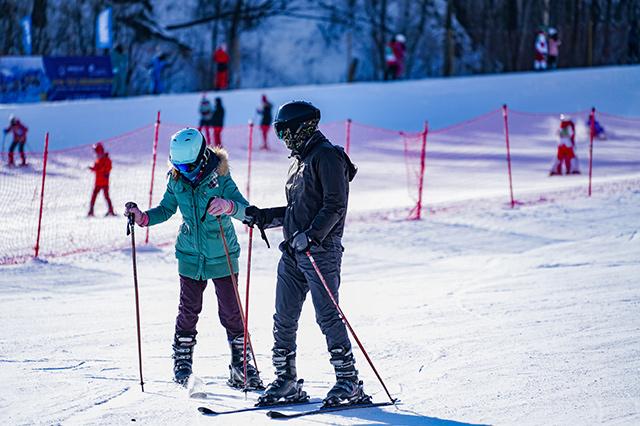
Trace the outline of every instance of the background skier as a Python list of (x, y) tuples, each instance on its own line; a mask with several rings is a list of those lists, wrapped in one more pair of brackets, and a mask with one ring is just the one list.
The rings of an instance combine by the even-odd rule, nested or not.
[(3, 130), (4, 134), (13, 133), (13, 140), (10, 146), (8, 156), (8, 166), (12, 168), (15, 164), (14, 159), (14, 151), (17, 147), (20, 153), (21, 161), (20, 166), (27, 166), (24, 150), (28, 129), (27, 127), (23, 125), (17, 117), (11, 115), (9, 118), (9, 126)]
[(405, 66), (406, 39), (403, 34), (397, 34), (394, 39), (391, 45), (394, 54), (396, 58), (397, 64), (395, 79), (399, 79), (403, 75)]
[(88, 168), (95, 173), (95, 178), (94, 186), (90, 202), (90, 207), (87, 216), (94, 216), (94, 207), (97, 195), (102, 191), (108, 206), (108, 211), (106, 216), (115, 216), (115, 214), (109, 194), (109, 179), (112, 168), (112, 163), (107, 152), (106, 152), (102, 143), (96, 143), (93, 147), (96, 157), (94, 164)]
[(112, 66), (113, 76), (112, 95), (115, 97), (121, 97), (126, 96), (126, 81), (128, 66), (128, 60), (127, 56), (124, 52), (122, 45), (118, 44), (111, 52), (110, 57)]
[(150, 66), (150, 70), (152, 82), (152, 86), (151, 88), (152, 94), (160, 94), (164, 92), (164, 85), (163, 72), (165, 68), (168, 64), (166, 59), (167, 55), (158, 49), (157, 53), (153, 58)]
[(214, 86), (215, 90), (224, 90), (228, 88), (228, 68), (229, 56), (226, 50), (226, 45), (223, 43), (216, 49), (213, 55), (213, 59), (216, 68)]
[(551, 170), (550, 175), (562, 175), (562, 166), (564, 165), (566, 174), (580, 174), (577, 157), (575, 151), (575, 125), (569, 116), (562, 114), (560, 117), (560, 127), (558, 131), (558, 136), (559, 138), (556, 159)]
[(406, 40), (403, 34), (398, 34), (393, 38), (392, 38), (385, 48), (385, 62), (386, 64), (384, 76), (384, 80), (392, 79), (393, 80), (398, 79), (402, 74), (404, 70), (404, 59), (406, 47), (405, 46)]
[(212, 115), (211, 124), (213, 127), (214, 138), (213, 142), (216, 147), (222, 147), (222, 143), (221, 136), (224, 125), (224, 121), (225, 111), (220, 97), (215, 97), (215, 107)]
[(256, 112), (261, 115), (260, 128), (262, 133), (263, 139), (263, 144), (260, 148), (264, 150), (268, 150), (268, 137), (272, 121), (272, 109), (273, 105), (268, 101), (267, 97), (263, 93), (261, 101), (261, 107)]
[(587, 120), (586, 124), (589, 130), (590, 132), (591, 130), (591, 126), (593, 120), (593, 127), (594, 137), (602, 140), (607, 139), (607, 135), (604, 128), (598, 120), (590, 116)]
[[(237, 278), (240, 249), (230, 217), (243, 221), (247, 202), (238, 189), (229, 172), (227, 151), (207, 147), (203, 136), (197, 129), (187, 128), (177, 132), (170, 139), (170, 161), (172, 165), (165, 193), (158, 206), (142, 213), (134, 202), (127, 203), (125, 215), (133, 214), (138, 226), (151, 226), (164, 222), (180, 210), (183, 220), (175, 247), (181, 288), (173, 347), (174, 353), (174, 381), (185, 385), (192, 372), (193, 349), (196, 343), (196, 327), (202, 307), (203, 295), (209, 279), (213, 280), (218, 303), (218, 312), (221, 324), (225, 328), (231, 351), (230, 376), (228, 384), (233, 387), (242, 387), (244, 383), (243, 349), (244, 329), (216, 217), (221, 216), (234, 272)], [(251, 363), (251, 351), (247, 351), (247, 388), (263, 388), (257, 371)]]
[(534, 70), (547, 70), (547, 62), (548, 48), (547, 39), (544, 30), (541, 29), (537, 31), (535, 40), (534, 51)]
[(549, 69), (556, 69), (558, 60), (559, 50), (559, 46), (561, 45), (561, 41), (559, 39), (558, 32), (556, 28), (550, 28), (548, 32), (548, 56), (547, 65)]
[(205, 137), (207, 143), (212, 143), (213, 139), (213, 109), (209, 100), (204, 94), (199, 104), (200, 122), (198, 129)]
[(259, 399), (259, 404), (270, 404), (282, 399), (295, 400), (305, 396), (297, 379), (295, 359), (298, 321), (307, 292), (311, 292), (317, 321), (326, 338), (331, 362), (335, 370), (336, 382), (325, 398), (325, 405), (333, 405), (342, 401), (357, 402), (366, 398), (359, 380), (347, 330), (317, 274), (305, 253), (310, 249), (334, 296), (338, 298), (341, 261), (343, 248), (341, 243), (347, 208), (349, 185), (357, 170), (342, 148), (331, 144), (318, 129), (320, 111), (308, 102), (296, 101), (281, 106), (273, 123), (277, 136), (284, 141), (294, 159), (290, 167), (286, 185), (287, 206), (267, 209), (250, 206), (246, 212), (249, 225), (257, 224), (261, 228), (283, 226), (284, 241), (279, 245), (282, 253), (277, 272), (276, 303), (273, 332), (274, 337), (273, 362), (277, 376)]

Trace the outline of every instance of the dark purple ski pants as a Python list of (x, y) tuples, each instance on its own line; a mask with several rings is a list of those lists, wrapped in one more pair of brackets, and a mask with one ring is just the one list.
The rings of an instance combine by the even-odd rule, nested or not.
[[(176, 333), (190, 333), (195, 334), (199, 315), (202, 309), (203, 293), (207, 286), (207, 280), (196, 280), (180, 275), (180, 299), (176, 321)], [(218, 302), (218, 312), (221, 324), (226, 330), (228, 339), (231, 340), (244, 334), (244, 329), (231, 278), (231, 276), (213, 279), (216, 294)]]

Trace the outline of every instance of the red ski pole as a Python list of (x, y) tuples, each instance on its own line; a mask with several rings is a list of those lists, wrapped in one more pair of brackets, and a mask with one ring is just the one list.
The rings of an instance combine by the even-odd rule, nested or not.
[(345, 324), (356, 341), (368, 362), (384, 389), (392, 404), (395, 404), (396, 400), (390, 394), (383, 380), (374, 365), (365, 349), (346, 317), (328, 286), (324, 277), (317, 265), (310, 251), (307, 251), (306, 254), (329, 296), (338, 312), (341, 319)]
[[(246, 326), (246, 318), (243, 309), (237, 283), (236, 275), (234, 274), (228, 246), (222, 223), (221, 216), (215, 216), (218, 222), (220, 235), (222, 240), (231, 279), (242, 322)], [(248, 330), (245, 328), (244, 332), (245, 338), (248, 342), (253, 358), (255, 368), (259, 371), (255, 355)], [(246, 364), (246, 349), (244, 355), (245, 362)], [(245, 379), (246, 381), (246, 374)]]

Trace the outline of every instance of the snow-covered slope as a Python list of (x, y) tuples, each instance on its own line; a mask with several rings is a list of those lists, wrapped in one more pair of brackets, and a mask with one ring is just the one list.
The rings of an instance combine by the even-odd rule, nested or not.
[[(639, 392), (640, 346), (639, 233), (640, 193), (638, 180), (599, 191), (594, 198), (511, 210), (470, 203), (464, 209), (436, 214), (421, 222), (390, 222), (352, 223), (347, 227), (341, 304), (392, 392), (403, 401), (398, 407), (350, 412), (313, 418), (313, 424), (392, 424), (396, 425), (495, 424), (636, 424), (640, 421)], [(123, 252), (60, 259), (48, 264), (35, 263), (2, 269), (0, 292), (1, 353), (0, 360), (0, 419), (5, 424), (130, 424), (134, 418), (137, 424), (271, 424), (263, 413), (249, 413), (223, 418), (202, 418), (195, 407), (205, 404), (218, 409), (249, 406), (256, 398), (226, 389), (228, 350), (223, 331), (218, 323), (213, 293), (207, 291), (194, 367), (205, 382), (209, 400), (190, 400), (171, 383), (170, 347), (178, 297), (176, 267), (172, 249), (139, 252), (145, 386), (145, 395), (138, 386), (133, 293), (129, 253)], [(277, 251), (257, 242), (253, 256), (251, 329), (260, 368), (266, 381), (270, 378), (271, 321)], [(312, 397), (322, 397), (332, 381), (331, 369), (309, 300), (302, 314), (299, 336), (299, 373)], [(378, 401), (386, 397), (359, 350), (355, 354), (367, 389)], [(246, 233), (239, 232), (242, 245), (246, 247)]]
[[(428, 120), (432, 128), (439, 128), (498, 108), (504, 103), (515, 109), (536, 112), (570, 112), (589, 109), (594, 106), (606, 112), (623, 115), (640, 116), (640, 66), (565, 70), (543, 73), (528, 73), (411, 81), (366, 83), (242, 90), (220, 93), (226, 109), (226, 125), (242, 125), (255, 118), (255, 110), (259, 103), (261, 94), (265, 93), (277, 105), (293, 99), (309, 100), (321, 108), (324, 122), (350, 119), (371, 125), (398, 130), (415, 131), (422, 129), (424, 121)], [(30, 127), (29, 142), (31, 150), (42, 151), (44, 133), (48, 130), (52, 134), (51, 148), (56, 149), (88, 143), (118, 135), (154, 122), (157, 110), (162, 110), (162, 122), (185, 124), (198, 124), (198, 104), (201, 94), (150, 96), (127, 99), (78, 101), (23, 105), (0, 105), (0, 123), (6, 123), (9, 115), (13, 112)]]
[[(353, 148), (354, 159), (362, 167), (351, 189), (350, 215), (346, 231), (340, 303), (393, 394), (403, 402), (396, 408), (362, 410), (318, 417), (297, 423), (422, 425), (479, 424), (640, 424), (640, 291), (637, 278), (640, 274), (640, 181), (633, 145), (637, 133), (627, 130), (597, 145), (602, 159), (592, 198), (585, 198), (584, 177), (545, 178), (550, 148), (545, 142), (547, 123), (539, 122), (539, 133), (514, 137), (517, 164), (516, 185), (536, 179), (544, 185), (546, 199), (516, 193), (525, 204), (510, 210), (506, 205), (506, 177), (495, 165), (504, 163), (504, 152), (494, 149), (481, 121), (473, 134), (486, 138), (467, 140), (434, 134), (426, 192), (430, 209), (422, 221), (395, 220), (369, 213), (388, 207), (407, 206), (404, 171), (389, 166), (404, 165), (402, 145), (378, 143)], [(145, 394), (139, 389), (131, 260), (129, 250), (89, 253), (0, 268), (0, 424), (272, 424), (263, 413), (246, 413), (232, 417), (204, 418), (195, 410), (198, 405), (226, 408), (252, 405), (256, 397), (226, 389), (228, 349), (225, 335), (218, 322), (213, 291), (207, 289), (195, 354), (195, 372), (204, 379), (207, 400), (191, 400), (171, 382), (171, 345), (178, 299), (177, 267), (172, 247), (138, 247), (138, 274), (140, 283)], [(555, 98), (526, 86), (518, 94), (509, 90), (524, 82), (553, 82), (566, 96), (560, 109), (585, 109), (599, 95), (610, 112), (638, 115), (637, 67), (513, 76), (347, 86), (292, 88), (272, 92), (276, 101), (304, 95), (328, 110), (329, 119), (379, 117), (404, 124), (409, 116), (420, 121), (419, 108), (435, 114), (443, 125), (497, 106), (495, 91), (513, 96), (506, 100), (519, 109), (548, 111)], [(95, 141), (97, 134), (127, 130), (159, 106), (175, 104), (167, 121), (193, 121), (197, 95), (24, 106), (20, 114), (30, 111), (52, 125), (91, 116), (100, 120), (80, 123), (74, 143)], [(272, 378), (270, 359), (275, 273), (279, 252), (254, 237), (250, 325), (258, 362), (265, 382)], [(86, 203), (81, 170), (90, 153), (86, 148), (83, 156), (56, 162), (47, 188), (68, 184), (59, 214), (75, 212), (69, 221), (87, 233), (113, 229), (113, 240), (127, 244), (123, 218), (85, 220), (78, 209)], [(298, 345), (299, 372), (311, 397), (322, 398), (333, 382), (332, 371), (311, 303), (307, 300), (300, 323)], [(282, 202), (286, 154), (281, 146), (271, 152), (255, 152), (253, 200), (263, 206)], [(118, 207), (134, 190), (132, 163), (120, 161), (115, 195)], [(386, 396), (360, 351), (354, 351), (366, 390), (379, 402)], [(243, 189), (243, 146), (231, 148), (235, 176)], [(237, 230), (242, 248), (240, 290), (244, 293), (247, 235), (239, 224)], [(249, 108), (260, 92), (243, 91), (224, 95)], [(16, 215), (1, 215), (0, 230), (15, 229)], [(492, 185), (501, 179), (501, 196), (495, 199)], [(274, 247), (280, 239), (278, 229), (268, 233)], [(331, 106), (345, 115), (332, 117)], [(10, 172), (19, 181), (20, 168)], [(478, 191), (465, 192), (478, 182)], [(489, 178), (485, 189), (479, 177)]]

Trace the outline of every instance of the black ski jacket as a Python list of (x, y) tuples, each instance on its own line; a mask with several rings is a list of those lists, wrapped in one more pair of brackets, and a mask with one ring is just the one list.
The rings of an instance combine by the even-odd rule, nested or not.
[(287, 206), (265, 209), (266, 219), (265, 229), (282, 225), (285, 241), (290, 240), (295, 233), (305, 231), (310, 239), (318, 245), (325, 245), (329, 249), (340, 243), (344, 227), (348, 201), (349, 184), (356, 175), (357, 169), (343, 149), (330, 143), (320, 131), (316, 131), (299, 154), (293, 155), (285, 188)]
[(216, 104), (212, 117), (210, 121), (210, 125), (216, 127), (223, 127), (224, 123), (224, 116), (225, 112), (224, 108), (220, 105)]

